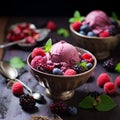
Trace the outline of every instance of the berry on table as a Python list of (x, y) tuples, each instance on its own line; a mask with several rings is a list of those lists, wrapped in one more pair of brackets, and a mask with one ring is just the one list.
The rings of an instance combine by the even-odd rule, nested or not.
[(68, 115), (76, 115), (77, 113), (77, 108), (74, 106), (69, 106), (67, 110)]
[(120, 87), (120, 76), (118, 76), (115, 80), (115, 85), (118, 87)]
[(114, 94), (116, 92), (115, 87), (113, 82), (106, 82), (104, 85), (104, 89), (105, 93), (109, 94), (110, 95)]
[(23, 86), (20, 82), (17, 82), (13, 83), (13, 84), (11, 88), (12, 93), (16, 96), (19, 96), (23, 94)]
[(52, 30), (52, 31), (57, 29), (57, 26), (55, 22), (53, 21), (48, 21), (47, 26), (46, 27), (51, 30)]
[(102, 73), (98, 76), (97, 81), (97, 85), (101, 87), (104, 87), (104, 85), (106, 82), (110, 82), (110, 78), (111, 79), (109, 75), (106, 73)]

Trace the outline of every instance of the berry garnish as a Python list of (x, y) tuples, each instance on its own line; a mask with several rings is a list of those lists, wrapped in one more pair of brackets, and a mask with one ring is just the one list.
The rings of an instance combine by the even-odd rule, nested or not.
[(104, 37), (109, 37), (110, 35), (109, 31), (104, 31), (100, 33), (99, 36), (99, 37), (103, 38)]
[(82, 23), (78, 21), (73, 23), (72, 22), (72, 27), (75, 31), (79, 31), (82, 24)]
[(62, 75), (63, 74), (62, 70), (58, 68), (54, 68), (52, 72), (53, 74), (58, 75)]
[(64, 76), (75, 75), (76, 75), (76, 71), (73, 69), (68, 69), (64, 72)]
[(82, 56), (83, 59), (88, 62), (92, 62), (93, 60), (92, 55), (88, 53), (84, 53)]

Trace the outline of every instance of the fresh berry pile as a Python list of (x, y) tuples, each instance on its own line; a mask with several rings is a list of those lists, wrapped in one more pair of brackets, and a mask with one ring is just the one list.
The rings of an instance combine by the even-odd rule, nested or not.
[(36, 42), (36, 40), (40, 38), (40, 34), (37, 32), (35, 28), (31, 27), (31, 24), (26, 22), (24, 23), (19, 23), (12, 26), (10, 28), (8, 31), (7, 35), (6, 39), (7, 37), (8, 42), (18, 41), (19, 40), (26, 39), (26, 43), (31, 43), (31, 44)]
[(109, 29), (104, 30), (98, 34), (94, 32), (93, 31), (91, 27), (87, 24), (82, 24), (82, 22), (77, 22), (79, 21), (72, 23), (72, 28), (77, 32), (82, 35), (84, 35), (90, 37), (101, 37), (99, 38), (106, 37), (113, 36), (119, 33), (120, 33), (120, 26), (117, 21), (113, 21), (115, 22), (111, 21), (111, 24), (114, 26)]
[(44, 50), (44, 49), (37, 47), (39, 48), (34, 48), (31, 54), (32, 59), (30, 65), (31, 63), (31, 66), (40, 71), (52, 74), (58, 75), (62, 75), (66, 76), (78, 74), (82, 73), (89, 70), (93, 67), (94, 63), (94, 60), (91, 54), (89, 53), (85, 53), (80, 55), (80, 59), (81, 58), (79, 62), (69, 67), (68, 67), (65, 68), (65, 65), (63, 70), (63, 64), (61, 63), (49, 63), (49, 59), (48, 61), (46, 55), (50, 53), (46, 53)]

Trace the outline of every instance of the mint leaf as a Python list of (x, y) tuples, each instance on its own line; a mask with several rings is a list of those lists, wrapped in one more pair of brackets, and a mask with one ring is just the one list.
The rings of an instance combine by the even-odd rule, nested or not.
[(116, 108), (116, 104), (108, 95), (104, 94), (101, 94), (100, 96), (101, 100), (95, 107), (96, 110), (101, 111), (109, 111), (113, 109), (115, 106)]
[(85, 97), (79, 104), (79, 107), (84, 109), (88, 109), (93, 108), (94, 98), (89, 95), (90, 96)]
[(61, 28), (57, 30), (57, 34), (62, 36), (66, 38), (67, 37), (69, 37), (69, 33), (67, 29), (63, 28)]
[(49, 52), (52, 46), (52, 40), (53, 39), (49, 38), (45, 45), (45, 52)]
[(71, 23), (78, 21), (83, 21), (85, 17), (80, 15), (80, 12), (77, 10), (76, 10), (73, 15), (74, 16), (70, 18), (69, 21)]
[(120, 62), (116, 65), (115, 70), (115, 71), (120, 72)]
[(112, 12), (112, 19), (116, 21), (118, 21), (118, 17), (116, 13), (114, 12)]
[(19, 69), (24, 67), (25, 65), (25, 64), (20, 57), (14, 57), (12, 58), (11, 58), (9, 62), (12, 67)]
[(77, 64), (80, 68), (80, 66), (86, 68), (84, 69), (88, 70), (87, 65), (86, 67), (87, 62), (78, 62)]

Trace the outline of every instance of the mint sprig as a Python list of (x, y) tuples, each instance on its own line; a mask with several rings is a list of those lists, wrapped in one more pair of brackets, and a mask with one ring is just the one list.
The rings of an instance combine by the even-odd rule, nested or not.
[(53, 39), (49, 38), (45, 45), (45, 52), (49, 52), (52, 46), (52, 40)]
[(76, 10), (73, 15), (73, 17), (69, 18), (69, 22), (72, 23), (77, 21), (81, 21), (80, 22), (84, 20), (85, 17), (83, 16), (81, 16), (80, 12), (77, 10)]
[(25, 65), (25, 64), (21, 58), (19, 57), (14, 57), (10, 59), (9, 62), (11, 66), (17, 69), (20, 69), (24, 67)]
[(62, 36), (66, 38), (69, 37), (69, 33), (67, 29), (63, 28), (61, 28), (57, 30), (57, 34)]
[(109, 111), (116, 107), (117, 105), (111, 98), (110, 96), (109, 98), (109, 96), (105, 94), (102, 94), (100, 95), (96, 98), (95, 98), (90, 95), (86, 96), (79, 104), (79, 107), (85, 109), (90, 109), (95, 108), (95, 110), (100, 111)]
[(114, 12), (112, 12), (112, 19), (116, 21), (118, 21), (118, 17), (116, 13)]
[(120, 72), (120, 62), (116, 65), (115, 70), (115, 71)]

